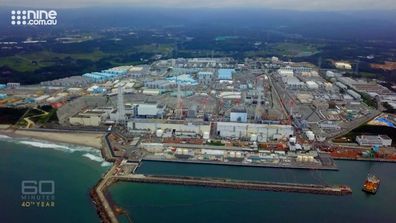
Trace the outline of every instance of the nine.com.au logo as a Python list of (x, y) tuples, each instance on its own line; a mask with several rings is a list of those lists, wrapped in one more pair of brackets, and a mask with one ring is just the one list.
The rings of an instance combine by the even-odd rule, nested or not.
[(50, 11), (44, 10), (12, 10), (11, 13), (11, 24), (14, 25), (56, 25), (57, 23), (57, 12), (54, 10), (48, 10)]

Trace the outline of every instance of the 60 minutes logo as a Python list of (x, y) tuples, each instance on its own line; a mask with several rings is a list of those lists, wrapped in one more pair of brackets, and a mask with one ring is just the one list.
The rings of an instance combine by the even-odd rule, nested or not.
[(24, 180), (21, 184), (21, 199), (22, 201), (21, 206), (26, 208), (33, 207), (55, 207), (55, 182), (52, 180)]

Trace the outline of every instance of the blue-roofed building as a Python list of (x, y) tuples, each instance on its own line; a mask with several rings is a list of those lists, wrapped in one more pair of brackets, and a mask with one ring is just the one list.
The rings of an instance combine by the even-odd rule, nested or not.
[(174, 82), (181, 85), (196, 85), (199, 83), (196, 80), (191, 77), (191, 75), (184, 74), (182, 75), (177, 76), (166, 78), (166, 79), (172, 82)]
[(213, 72), (207, 71), (200, 71), (199, 73), (198, 71), (197, 77), (198, 75), (198, 79), (201, 84), (209, 84), (213, 79)]
[(7, 98), (7, 94), (0, 94), (0, 100), (3, 99)]
[(3, 89), (7, 87), (5, 84), (0, 84), (0, 89)]
[(83, 75), (82, 76), (94, 82), (103, 82), (109, 80), (115, 79), (115, 78), (126, 74), (127, 73), (127, 69), (118, 69), (120, 70), (113, 69), (109, 69), (107, 70), (103, 70), (99, 72), (95, 72), (87, 73)]
[(221, 80), (232, 80), (232, 76), (235, 71), (234, 69), (220, 69), (217, 71), (218, 75), (218, 79)]
[(35, 102), (34, 98), (25, 98), (24, 101), (26, 103), (34, 103)]

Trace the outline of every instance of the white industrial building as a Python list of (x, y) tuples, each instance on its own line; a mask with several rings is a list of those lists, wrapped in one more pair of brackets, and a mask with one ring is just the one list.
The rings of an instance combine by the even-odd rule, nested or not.
[(108, 113), (105, 111), (100, 111), (86, 110), (88, 111), (83, 112), (69, 118), (69, 122), (71, 125), (88, 126), (98, 126), (108, 117)]
[(312, 81), (306, 81), (306, 85), (308, 88), (309, 89), (318, 89), (319, 87), (319, 86), (316, 82)]
[(249, 138), (253, 135), (257, 136), (258, 141), (262, 141), (264, 142), (270, 140), (275, 140), (283, 138), (287, 138), (291, 135), (294, 135), (294, 128), (290, 125), (280, 125), (266, 124), (246, 123), (224, 122), (217, 122), (217, 135), (224, 137), (240, 138), (245, 137)]
[(301, 81), (296, 77), (292, 76), (293, 77), (284, 77), (282, 78), (283, 82), (287, 85), (287, 88), (292, 89), (301, 89), (305, 87), (305, 83)]
[(350, 70), (352, 69), (352, 65), (348, 63), (344, 62), (335, 62), (335, 67), (339, 69), (343, 69)]
[(165, 106), (161, 105), (159, 105), (156, 103), (147, 103), (143, 104), (137, 104), (135, 107), (135, 115), (136, 117), (147, 118), (162, 118), (165, 112)]
[(350, 89), (349, 90), (348, 88), (347, 93), (353, 97), (353, 98), (357, 100), (361, 100), (361, 95), (355, 91), (354, 91)]
[(241, 108), (239, 109), (233, 109), (230, 114), (230, 121), (233, 122), (241, 122), (246, 123), (247, 121), (247, 115), (248, 117), (246, 110), (247, 109)]
[(202, 134), (202, 136), (204, 132), (210, 132), (210, 124), (208, 123), (191, 123), (193, 122), (187, 123), (180, 123), (174, 122), (174, 123), (163, 120), (155, 120), (139, 119), (135, 119), (130, 121), (127, 123), (128, 130), (138, 129), (139, 130), (148, 130), (152, 132), (153, 133), (159, 129), (164, 130), (169, 130), (175, 132), (192, 132), (198, 134)]
[(287, 68), (282, 68), (278, 69), (278, 74), (283, 77), (292, 77), (294, 76), (294, 72), (292, 68), (290, 67), (285, 67)]
[(376, 145), (381, 146), (391, 146), (392, 142), (392, 140), (389, 136), (385, 135), (379, 135), (375, 136), (371, 135), (362, 135), (360, 136), (356, 136), (356, 142), (361, 146), (372, 146)]

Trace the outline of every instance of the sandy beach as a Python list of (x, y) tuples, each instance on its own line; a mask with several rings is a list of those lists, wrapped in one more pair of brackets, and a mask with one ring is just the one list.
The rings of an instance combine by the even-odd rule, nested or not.
[[(29, 138), (38, 139), (56, 142), (66, 143), (87, 146), (92, 147), (100, 149), (102, 148), (101, 137), (104, 135), (97, 133), (80, 133), (48, 132), (33, 131), (25, 130), (17, 130), (14, 132), (6, 130), (0, 130), (0, 134), (7, 135), (11, 137), (22, 137)], [(0, 129), (5, 129), (3, 128), (0, 127)]]
[(0, 130), (8, 128), (10, 125), (6, 124), (0, 124)]

